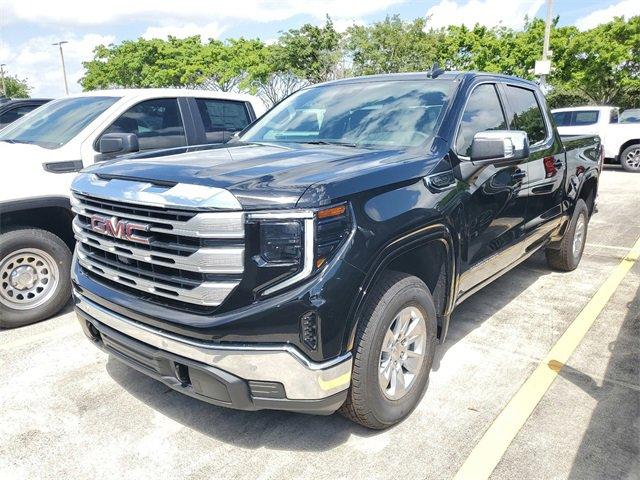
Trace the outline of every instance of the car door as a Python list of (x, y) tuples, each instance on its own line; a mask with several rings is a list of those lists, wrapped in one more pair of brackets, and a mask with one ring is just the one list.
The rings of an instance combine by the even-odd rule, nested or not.
[(252, 121), (252, 116), (247, 107), (246, 102), (225, 99), (203, 98), (195, 98), (195, 106), (199, 114), (199, 118), (202, 122), (203, 132), (203, 139), (202, 143), (210, 144), (215, 143), (223, 143), (228, 141), (232, 138), (233, 134), (242, 130)]
[(521, 257), (523, 253), (519, 242), (524, 232), (526, 201), (526, 194), (522, 187), (526, 174), (526, 162), (472, 162), (470, 158), (472, 140), (475, 134), (487, 130), (507, 130), (506, 111), (494, 83), (483, 83), (474, 87), (468, 99), (458, 126), (454, 149), (460, 161), (459, 166), (461, 179), (466, 183), (466, 192), (464, 206), (467, 228), (462, 240), (460, 290), (463, 295), (506, 268)]
[(145, 151), (186, 146), (187, 140), (183, 118), (177, 98), (157, 98), (140, 102), (129, 108), (115, 119), (98, 137), (94, 143), (94, 149), (97, 153), (101, 136), (108, 133), (131, 133), (137, 135), (140, 151)]
[(527, 177), (523, 188), (526, 188), (527, 203), (525, 217), (525, 233), (531, 237), (527, 242), (532, 243), (550, 234), (560, 221), (562, 213), (563, 189), (566, 166), (566, 159), (560, 139), (554, 136), (548, 117), (543, 111), (544, 102), (533, 88), (527, 88), (521, 85), (504, 84), (502, 87), (506, 100), (509, 129), (525, 131), (528, 135), (530, 147), (530, 156), (526, 166)]

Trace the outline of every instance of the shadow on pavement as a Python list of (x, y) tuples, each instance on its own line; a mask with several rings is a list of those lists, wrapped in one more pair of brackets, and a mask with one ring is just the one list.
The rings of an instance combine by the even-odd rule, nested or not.
[[(357, 425), (336, 414), (329, 416), (317, 416), (275, 411), (248, 412), (219, 407), (197, 400), (179, 393), (110, 357), (106, 370), (113, 379), (133, 396), (164, 415), (190, 428), (223, 442), (251, 449), (263, 447), (282, 450), (319, 451), (328, 450), (348, 441), (351, 436), (368, 437), (381, 433)], [(438, 367), (439, 362), (448, 347), (463, 338), (519, 295), (543, 274), (540, 263), (544, 263), (544, 255), (534, 257), (505, 275), (466, 301), (455, 313), (447, 341), (444, 345), (440, 345), (434, 363), (434, 368)]]
[(615, 341), (609, 345), (611, 355), (601, 387), (591, 376), (565, 365), (558, 374), (579, 387), (597, 401), (597, 405), (593, 412), (576, 455), (569, 478), (574, 479), (640, 479), (640, 383), (630, 386), (607, 380), (619, 377), (619, 372), (624, 372), (626, 377), (640, 379), (640, 287), (634, 298), (629, 304), (627, 313)]

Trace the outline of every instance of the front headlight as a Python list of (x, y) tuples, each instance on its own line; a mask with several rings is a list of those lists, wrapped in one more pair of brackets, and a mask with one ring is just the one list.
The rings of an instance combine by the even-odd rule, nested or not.
[(344, 242), (352, 230), (352, 222), (350, 212), (345, 203), (316, 211), (269, 212), (250, 214), (249, 221), (252, 226), (252, 231), (258, 238), (254, 244), (252, 257), (258, 267), (258, 294), (269, 295), (284, 289), (305, 279), (324, 266)]

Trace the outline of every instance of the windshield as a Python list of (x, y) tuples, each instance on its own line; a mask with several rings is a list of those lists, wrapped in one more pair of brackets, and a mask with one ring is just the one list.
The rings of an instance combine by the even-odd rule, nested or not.
[(45, 148), (54, 149), (63, 146), (98, 116), (117, 101), (120, 97), (79, 97), (62, 99), (48, 103), (17, 121), (0, 132), (0, 141), (12, 143), (19, 143), (34, 144)]
[(325, 85), (302, 90), (284, 100), (262, 118), (241, 137), (242, 141), (290, 142), (332, 144), (373, 148), (403, 148), (421, 145), (434, 134), (454, 87), (454, 82), (446, 80), (425, 80), (416, 81), (400, 80), (395, 81), (342, 83)]

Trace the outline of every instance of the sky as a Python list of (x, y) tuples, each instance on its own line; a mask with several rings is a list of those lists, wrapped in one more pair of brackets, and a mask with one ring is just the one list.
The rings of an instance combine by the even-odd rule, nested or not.
[[(139, 38), (164, 38), (168, 35), (183, 37), (199, 34), (204, 38), (257, 37), (267, 42), (275, 41), (279, 33), (306, 23), (323, 24), (326, 14), (330, 15), (337, 29), (342, 30), (353, 24), (367, 24), (384, 19), (386, 15), (398, 14), (407, 21), (427, 15), (433, 27), (464, 24), (471, 26), (476, 23), (492, 26), (501, 25), (521, 29), (526, 15), (544, 18), (546, 13), (545, 0), (232, 0), (110, 0), (106, 3), (87, 0), (0, 0), (0, 64), (6, 64), (5, 70), (27, 80), (32, 87), (32, 96), (58, 97), (64, 94), (59, 51), (52, 43), (63, 40), (69, 41), (64, 47), (70, 93), (82, 91), (77, 81), (83, 76), (82, 61), (90, 60), (95, 46)], [(640, 0), (554, 0), (553, 15), (559, 15), (561, 25), (573, 25), (586, 30), (622, 14), (627, 17), (640, 14)]]

